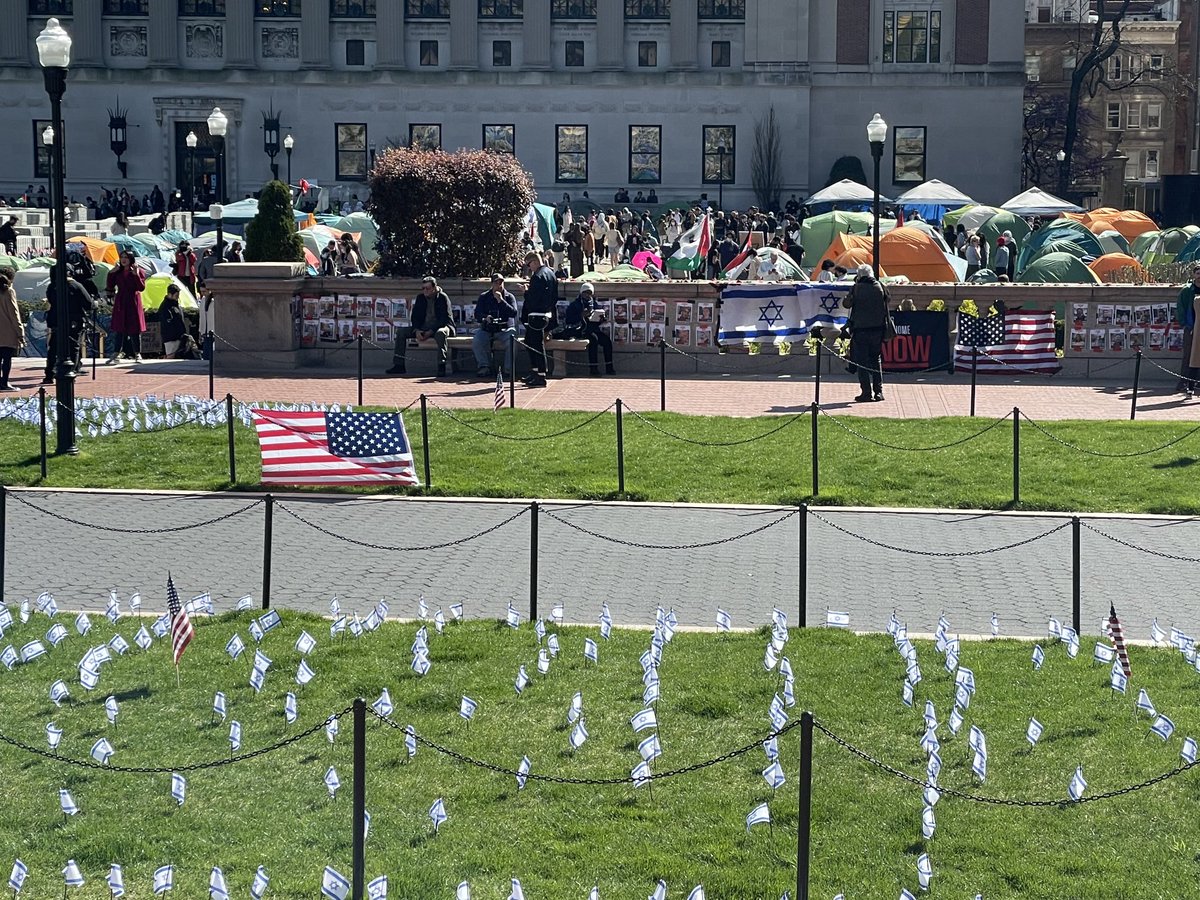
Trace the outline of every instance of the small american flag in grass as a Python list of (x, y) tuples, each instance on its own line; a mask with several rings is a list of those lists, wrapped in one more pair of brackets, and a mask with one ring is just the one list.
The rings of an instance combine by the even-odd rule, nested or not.
[(174, 663), (177, 667), (181, 657), (194, 636), (194, 630), (186, 611), (182, 606), (171, 576), (169, 573), (167, 585), (168, 613), (170, 620), (170, 629)]
[(1110, 604), (1110, 616), (1108, 622), (1109, 631), (1111, 635), (1122, 670), (1127, 678), (1131, 676), (1131, 668), (1123, 635), (1123, 629), (1116, 613), (1114, 604)]
[(505, 402), (504, 393), (504, 385), (502, 373), (498, 371), (495, 388), (494, 399), (494, 412), (502, 408)]

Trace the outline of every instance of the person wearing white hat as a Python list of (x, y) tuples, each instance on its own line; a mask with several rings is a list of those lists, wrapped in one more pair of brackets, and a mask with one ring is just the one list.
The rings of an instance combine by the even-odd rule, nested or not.
[(597, 378), (601, 375), (598, 362), (598, 348), (603, 350), (605, 362), (605, 373), (611, 375), (616, 373), (613, 364), (613, 346), (610, 338), (603, 328), (607, 313), (606, 309), (596, 301), (594, 285), (585, 281), (580, 287), (579, 295), (567, 307), (564, 326), (559, 333), (560, 337), (585, 338), (588, 342), (587, 349), (590, 375)]
[(863, 264), (858, 267), (854, 284), (841, 304), (850, 311), (847, 327), (851, 336), (850, 360), (858, 367), (857, 371), (861, 393), (853, 399), (857, 402), (883, 401), (881, 352), (888, 312), (888, 291), (875, 277), (871, 265)]

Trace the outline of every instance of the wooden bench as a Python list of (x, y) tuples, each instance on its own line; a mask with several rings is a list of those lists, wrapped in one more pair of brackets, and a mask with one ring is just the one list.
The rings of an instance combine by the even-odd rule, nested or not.
[[(573, 338), (562, 339), (552, 338), (544, 341), (551, 375), (557, 370), (562, 378), (575, 374), (583, 374), (583, 367), (579, 365), (568, 366), (566, 354), (570, 352), (586, 352), (588, 344), (587, 339)], [(446, 340), (451, 372), (458, 370), (469, 371), (475, 369), (472, 335), (454, 335)], [(432, 340), (416, 341), (415, 346), (419, 349), (436, 350), (436, 343)], [(468, 366), (459, 366), (457, 358), (460, 353), (471, 354)], [(521, 368), (521, 355), (524, 348), (518, 340), (516, 365)], [(495, 343), (496, 353), (502, 353), (499, 341)], [(410, 340), (410, 348), (414, 345)]]

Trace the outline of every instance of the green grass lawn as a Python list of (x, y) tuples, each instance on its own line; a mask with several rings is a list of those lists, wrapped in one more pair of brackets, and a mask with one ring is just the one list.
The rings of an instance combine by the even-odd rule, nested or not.
[[(47, 721), (63, 728), (62, 755), (82, 759), (102, 735), (114, 745), (113, 765), (166, 766), (229, 757), (229, 722), (213, 722), (213, 692), (226, 692), (229, 719), (242, 723), (244, 751), (272, 744), (346, 707), (356, 694), (372, 700), (388, 687), (398, 723), (412, 723), (422, 736), (476, 758), (513, 769), (528, 754), (534, 774), (622, 778), (639, 760), (629, 717), (642, 708), (641, 656), (650, 633), (618, 630), (600, 646), (599, 667), (584, 663), (581, 647), (597, 628), (558, 628), (562, 652), (543, 679), (536, 672), (537, 642), (532, 629), (478, 621), (430, 633), (431, 672), (420, 679), (408, 668), (416, 624), (391, 623), (359, 639), (331, 640), (325, 619), (289, 613), (260, 646), (274, 662), (258, 696), (248, 684), (254, 645), (247, 632), (250, 613), (199, 621), (176, 688), (167, 641), (114, 658), (91, 694), (79, 686), (75, 667), (86, 649), (118, 632), (131, 642), (139, 622), (126, 618), (114, 626), (97, 616), (87, 638), (74, 632), (51, 654), (0, 676), (0, 733), (44, 748)], [(515, 875), (532, 898), (583, 898), (595, 882), (605, 898), (647, 897), (660, 877), (677, 899), (702, 882), (712, 900), (774, 899), (795, 884), (799, 734), (792, 730), (779, 748), (787, 783), (774, 797), (760, 774), (768, 762), (761, 750), (644, 789), (531, 783), (519, 792), (514, 779), (449, 759), (423, 747), (407, 762), (403, 733), (368, 719), (367, 876), (389, 875), (392, 898), (448, 898), (464, 878), (480, 900), (504, 900)], [(963, 643), (961, 663), (973, 669), (979, 686), (957, 738), (945, 726), (954, 684), (930, 642), (917, 645), (923, 673), (911, 710), (900, 703), (905, 666), (888, 637), (795, 629), (785, 650), (795, 669), (797, 705), (864, 750), (912, 774), (924, 772), (922, 709), (932, 698), (941, 724), (942, 785), (1004, 798), (1065, 798), (1070, 775), (1082, 764), (1092, 794), (1134, 783), (1177, 766), (1184, 735), (1200, 735), (1196, 672), (1174, 651), (1131, 648), (1134, 675), (1129, 696), (1111, 696), (1106, 668), (1092, 666), (1090, 640), (1072, 662), (1061, 645), (1050, 646), (1041, 672), (1031, 670), (1030, 645), (1006, 640)], [(23, 898), (57, 898), (67, 858), (76, 859), (88, 883), (68, 897), (103, 898), (109, 863), (123, 863), (129, 898), (148, 898), (153, 869), (170, 861), (177, 866), (175, 897), (203, 897), (212, 865), (222, 865), (234, 896), (245, 896), (257, 865), (267, 867), (271, 897), (314, 897), (325, 864), (351, 874), (351, 718), (331, 746), (322, 731), (272, 755), (189, 775), (184, 806), (171, 799), (169, 775), (134, 775), (84, 769), (0, 746), (5, 791), (0, 846), (31, 868)], [(1200, 869), (1200, 801), (1193, 772), (1132, 795), (1080, 806), (1043, 809), (985, 805), (943, 796), (933, 839), (921, 839), (921, 791), (859, 761), (818, 733), (815, 738), (812, 897), (895, 898), (903, 885), (917, 893), (915, 859), (924, 850), (933, 858), (935, 896), (1107, 899), (1195, 896)], [(768, 734), (767, 707), (782, 681), (762, 665), (767, 633), (680, 634), (664, 650), (658, 713), (662, 772), (708, 759)], [(1149, 717), (1135, 713), (1134, 694), (1142, 686), (1179, 729), (1167, 743), (1149, 735)], [(314, 682), (297, 689), (295, 640), (303, 627), (317, 638)], [(986, 784), (972, 775), (965, 734), (973, 723), (986, 732), (989, 756)], [(579, 751), (569, 751), (567, 709), (579, 690), (590, 737)], [(19, 646), (48, 627), (38, 614), (5, 638)], [(766, 800), (773, 823), (746, 833), (745, 815)], [(73, 699), (57, 710), (47, 696), (51, 682), (66, 679)], [(57, 802), (59, 787), (70, 789), (82, 812), (66, 821)], [(441, 796), (450, 819), (434, 835), (426, 811)], [(1045, 724), (1045, 736), (1031, 752), (1024, 736), (1030, 715)], [(298, 694), (299, 722), (288, 728), (282, 712), (286, 691)], [(250, 647), (236, 663), (222, 649), (236, 630)], [(457, 716), (464, 693), (480, 704), (470, 725)], [(344, 786), (331, 801), (322, 780), (333, 765)], [(534, 678), (522, 696), (512, 686), (521, 663)], [(104, 700), (111, 695), (121, 704), (115, 728), (106, 722)]]
[[(626, 494), (618, 494), (615, 418), (611, 413), (576, 431), (547, 440), (504, 440), (482, 434), (470, 427), (526, 438), (552, 434), (593, 418), (590, 413), (456, 411), (459, 422), (430, 410), (432, 493), (446, 495), (794, 504), (812, 498), (810, 424), (806, 416), (763, 440), (725, 446), (701, 446), (671, 437), (629, 414), (624, 419)], [(1012, 422), (1005, 422), (974, 440), (934, 452), (907, 452), (875, 446), (823, 416), (820, 422), (820, 504), (1002, 508), (1012, 504)], [(0, 420), (0, 479), (4, 484), (120, 488), (226, 489), (229, 485), (225, 429), (190, 426), (160, 434), (124, 433), (98, 438), (82, 437), (79, 457), (50, 460), (48, 479), (40, 481), (37, 430)], [(1100, 458), (1071, 449), (1021, 423), (1021, 508), (1200, 514), (1200, 484), (1191, 471), (1200, 458), (1200, 433), (1159, 452), (1130, 458)], [(1160, 446), (1196, 427), (1190, 423), (1054, 422), (1045, 426), (1063, 440), (1103, 453), (1132, 453)], [(877, 441), (905, 447), (925, 447), (949, 443), (970, 436), (988, 424), (981, 419), (883, 420), (842, 417), (838, 421)], [(693, 441), (734, 443), (778, 429), (787, 419), (698, 417), (657, 413), (647, 417), (660, 428)], [(258, 443), (253, 431), (237, 426), (237, 489), (258, 488)], [(404, 415), (420, 472), (423, 463), (419, 412)]]

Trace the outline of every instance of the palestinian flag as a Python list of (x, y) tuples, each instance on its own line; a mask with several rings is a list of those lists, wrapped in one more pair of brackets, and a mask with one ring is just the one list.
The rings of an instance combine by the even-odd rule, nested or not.
[(666, 260), (667, 268), (679, 271), (695, 271), (704, 264), (712, 245), (712, 238), (710, 218), (707, 212), (700, 221), (681, 236), (679, 249)]
[(730, 273), (742, 266), (753, 256), (755, 252), (751, 247), (751, 239), (752, 229), (748, 229), (745, 241), (741, 250), (720, 273), (720, 277), (725, 278), (730, 278)]

